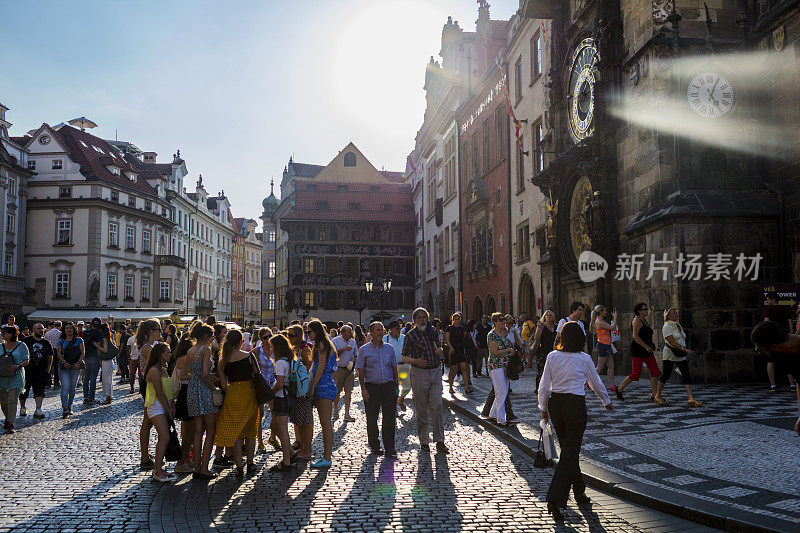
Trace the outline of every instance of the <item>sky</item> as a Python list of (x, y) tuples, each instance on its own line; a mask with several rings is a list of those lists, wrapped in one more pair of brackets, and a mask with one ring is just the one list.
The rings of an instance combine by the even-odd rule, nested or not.
[[(21, 135), (45, 122), (54, 125), (83, 115), (99, 124), (91, 133), (104, 138), (130, 141), (145, 151), (157, 151), (159, 162), (168, 162), (179, 148), (190, 172), (184, 184), (191, 188), (200, 173), (210, 194), (224, 190), (231, 201), (234, 216), (259, 219), (262, 199), (269, 194), (269, 179), (276, 178), (276, 193), (282, 172), (291, 155), (299, 162), (325, 165), (351, 140), (377, 168), (402, 172), (423, 118), (425, 103), (423, 87), (425, 66), (432, 54), (438, 61), (442, 27), (450, 14), (467, 32), (476, 29), (477, 1), (466, 0), (202, 1), (42, 0), (38, 2), (3, 2), (0, 8), (0, 102), (10, 108), (6, 118), (13, 123), (10, 135)], [(492, 19), (509, 19), (519, 6), (519, 0), (491, 0)]]

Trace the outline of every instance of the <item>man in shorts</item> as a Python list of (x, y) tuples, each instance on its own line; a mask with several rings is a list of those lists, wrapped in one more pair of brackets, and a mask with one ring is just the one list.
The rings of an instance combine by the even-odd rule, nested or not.
[(352, 422), (356, 420), (350, 416), (350, 408), (352, 392), (354, 384), (354, 370), (358, 347), (354, 338), (352, 328), (348, 325), (343, 325), (340, 330), (340, 335), (331, 340), (337, 353), (338, 367), (333, 376), (337, 390), (333, 413), (333, 420), (338, 419), (339, 413), (339, 398), (344, 390), (344, 396), (345, 413), (344, 422)]

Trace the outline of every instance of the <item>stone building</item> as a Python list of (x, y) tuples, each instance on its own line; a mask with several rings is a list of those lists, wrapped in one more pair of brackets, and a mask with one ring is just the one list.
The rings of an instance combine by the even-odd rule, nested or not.
[[(752, 2), (697, 2), (686, 0), (621, 1), (603, 0), (528, 0), (521, 2), (521, 16), (551, 20), (546, 119), (553, 135), (545, 141), (545, 151), (554, 153), (532, 181), (547, 198), (553, 213), (541, 259), (545, 307), (552, 307), (563, 316), (571, 300), (617, 307), (622, 313), (623, 346), (627, 344), (633, 305), (642, 300), (650, 305), (652, 325), (659, 329), (664, 308), (678, 307), (692, 347), (700, 353), (690, 360), (697, 378), (712, 381), (748, 380), (764, 371), (749, 342), (749, 331), (759, 318), (763, 283), (786, 279), (780, 274), (782, 239), (781, 203), (773, 185), (766, 181), (770, 168), (790, 179), (797, 169), (779, 169), (760, 143), (770, 119), (751, 69), (763, 61), (741, 55), (752, 44), (746, 28), (773, 26), (754, 17)], [(610, 270), (596, 281), (582, 282), (577, 258), (589, 250), (608, 260)], [(766, 18), (778, 26), (788, 12)], [(618, 354), (618, 366), (624, 371), (629, 359)], [(796, 67), (788, 87), (797, 87)]]
[(261, 314), (261, 243), (256, 234), (256, 221), (252, 219), (238, 218), (232, 218), (232, 227), (234, 235), (232, 258), (232, 273), (231, 277), (232, 293), (231, 319), (241, 325), (249, 325), (260, 322)]
[[(381, 318), (380, 311), (384, 311), (383, 319), (403, 315), (409, 317), (414, 305), (413, 264), (413, 233), (414, 215), (410, 188), (401, 172), (378, 171), (351, 142), (326, 166), (300, 164), (290, 160), (283, 174), (280, 202), (273, 215), (278, 224), (277, 249), (277, 295), (285, 313), (280, 315), (281, 321), (312, 316), (325, 321), (351, 320), (355, 323)], [(366, 281), (372, 281), (375, 287), (382, 287), (385, 280), (391, 280), (390, 290), (385, 293), (376, 290), (371, 294), (366, 292)], [(272, 205), (269, 197), (264, 203), (266, 216)]]
[(485, 4), (480, 7), (477, 25), (475, 53), (477, 60), (475, 68), (475, 82), (470, 95), (460, 107), (456, 116), (458, 131), (458, 173), (460, 185), (461, 228), (460, 253), (463, 276), (462, 287), (463, 311), (467, 319), (480, 320), (480, 316), (498, 311), (506, 313), (510, 310), (511, 273), (510, 196), (509, 179), (509, 119), (506, 109), (505, 82), (501, 68), (496, 61), (507, 42), (507, 21), (490, 21), (488, 8)]
[(274, 179), (271, 185), (270, 195), (262, 201), (263, 211), (261, 217), (263, 231), (261, 245), (261, 323), (272, 327), (279, 325), (278, 318), (282, 306), (277, 305), (280, 301), (277, 296), (278, 265), (277, 260), (278, 222), (274, 216), (278, 206), (278, 200), (274, 194)]
[(3, 229), (2, 257), (3, 261), (0, 273), (0, 312), (19, 315), (22, 311), (25, 297), (24, 257), (26, 230), (26, 218), (28, 187), (28, 181), (33, 173), (28, 168), (28, 154), (23, 142), (13, 142), (9, 136), (8, 129), (12, 124), (6, 120), (6, 112), (10, 109), (0, 103), (0, 223)]

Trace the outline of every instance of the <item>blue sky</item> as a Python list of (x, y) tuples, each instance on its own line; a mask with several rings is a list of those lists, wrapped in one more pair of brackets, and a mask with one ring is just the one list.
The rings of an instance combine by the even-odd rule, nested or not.
[[(211, 194), (223, 189), (231, 199), (235, 216), (257, 218), (272, 175), (277, 181), (291, 154), (300, 162), (327, 164), (351, 139), (379, 169), (402, 171), (424, 112), (424, 69), (430, 55), (438, 56), (442, 26), (450, 14), (465, 29), (474, 31), (478, 3), (467, 0), (185, 1), (42, 1), (36, 2), (4, 2), (0, 10), (0, 30), (3, 34), (0, 101), (11, 109), (6, 116), (13, 124), (12, 135), (20, 135), (44, 122), (55, 124), (83, 115), (100, 125), (91, 132), (102, 137), (129, 140), (141, 148), (158, 152), (160, 161), (168, 161), (177, 148), (187, 162), (191, 186), (200, 172)], [(491, 1), (492, 18), (509, 18), (518, 8), (518, 0)]]

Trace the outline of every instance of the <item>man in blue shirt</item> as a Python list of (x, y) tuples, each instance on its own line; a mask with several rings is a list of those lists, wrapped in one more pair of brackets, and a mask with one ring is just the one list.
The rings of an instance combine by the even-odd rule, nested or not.
[(395, 431), (396, 427), (395, 408), (398, 392), (399, 380), (396, 355), (392, 346), (383, 342), (382, 338), (385, 333), (383, 323), (375, 321), (368, 327), (372, 341), (361, 347), (356, 365), (366, 410), (368, 442), (373, 454), (381, 455), (377, 422), (379, 412), (382, 411), (382, 437), (387, 456), (395, 458), (397, 454), (395, 448)]

